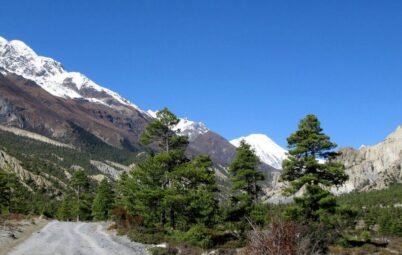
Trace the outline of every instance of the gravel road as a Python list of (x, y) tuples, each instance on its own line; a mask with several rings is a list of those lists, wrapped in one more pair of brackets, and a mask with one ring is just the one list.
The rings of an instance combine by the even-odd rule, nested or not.
[(31, 237), (11, 251), (8, 255), (96, 255), (148, 255), (145, 245), (131, 242), (125, 237), (111, 235), (105, 232), (105, 223), (100, 223), (64, 222), (52, 221), (38, 232), (34, 233)]

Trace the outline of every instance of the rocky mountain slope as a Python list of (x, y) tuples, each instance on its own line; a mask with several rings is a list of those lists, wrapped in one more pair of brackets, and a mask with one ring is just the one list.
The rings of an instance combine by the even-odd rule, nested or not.
[[(24, 145), (35, 143), (34, 149), (42, 147), (46, 148), (42, 154), (36, 151), (28, 150), (43, 164), (50, 158), (55, 167), (59, 165), (60, 172), (45, 168), (26, 169), (37, 174), (42, 172), (64, 181), (74, 169), (82, 168), (96, 177), (100, 174), (115, 178), (130, 165), (142, 157), (153, 148), (142, 146), (139, 142), (139, 138), (146, 125), (155, 118), (155, 112), (142, 110), (116, 93), (97, 84), (81, 73), (66, 71), (60, 63), (50, 58), (40, 56), (24, 43), (16, 40), (10, 41), (0, 37), (0, 149), (13, 152), (13, 157), (20, 162), (29, 161), (21, 151)], [(224, 183), (228, 175), (226, 168), (235, 155), (235, 146), (218, 134), (209, 130), (203, 123), (182, 119), (175, 129), (178, 133), (189, 136), (190, 143), (188, 149), (188, 155), (208, 154), (215, 163), (217, 174)], [(54, 146), (58, 148), (62, 147), (63, 151), (52, 156), (48, 155)], [(70, 161), (76, 153), (83, 153), (84, 157), (77, 157), (77, 162)], [(268, 172), (274, 168), (263, 164), (263, 169)]]
[(387, 137), (384, 141), (372, 146), (364, 146), (357, 150), (350, 148), (344, 148), (340, 150), (341, 154), (338, 160), (345, 164), (346, 172), (349, 176), (349, 180), (343, 186), (338, 189), (334, 189), (333, 191), (339, 193), (349, 192), (353, 190), (357, 190), (364, 191), (376, 189), (383, 189), (394, 183), (402, 183), (402, 126), (399, 126), (396, 130)]

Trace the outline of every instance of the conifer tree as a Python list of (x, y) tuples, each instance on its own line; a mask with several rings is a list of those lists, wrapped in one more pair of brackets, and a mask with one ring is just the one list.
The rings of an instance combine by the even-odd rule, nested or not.
[(0, 170), (0, 213), (3, 212), (7, 211), (8, 212), (10, 211), (11, 191), (9, 174), (5, 171), (1, 169)]
[(229, 167), (229, 171), (231, 175), (230, 179), (232, 184), (231, 188), (233, 192), (230, 203), (224, 207), (225, 217), (226, 221), (233, 224), (231, 228), (238, 237), (242, 238), (245, 231), (249, 226), (248, 221), (254, 209), (259, 208), (259, 197), (261, 190), (259, 182), (264, 180), (265, 178), (264, 174), (259, 171), (258, 167), (260, 162), (254, 151), (252, 150), (251, 146), (242, 140), (239, 146), (236, 150), (236, 155)]
[(83, 195), (82, 194), (89, 189), (89, 184), (90, 186), (89, 180), (87, 176), (84, 171), (80, 170), (76, 171), (75, 171), (70, 181), (71, 186), (75, 189), (77, 197), (77, 210), (76, 215), (77, 221), (80, 221), (80, 215), (85, 212), (88, 206), (87, 201), (83, 201), (82, 199)]
[(173, 173), (174, 185), (177, 192), (175, 193), (183, 196), (181, 200), (183, 204), (177, 206), (182, 206), (181, 215), (184, 220), (186, 225), (188, 226), (192, 224), (202, 224), (207, 227), (211, 227), (215, 224), (218, 211), (218, 205), (217, 194), (218, 190), (212, 161), (208, 156), (200, 155), (190, 162), (181, 166)]
[[(282, 179), (291, 183), (291, 186), (286, 190), (287, 194), (293, 194), (305, 187), (305, 191), (303, 196), (295, 199), (295, 206), (288, 210), (288, 215), (296, 218), (298, 217), (315, 221), (319, 219), (323, 220), (335, 212), (336, 206), (336, 198), (327, 190), (322, 187), (327, 187), (341, 185), (347, 180), (348, 176), (345, 174), (343, 165), (334, 161), (337, 154), (334, 150), (337, 146), (335, 143), (331, 142), (330, 137), (324, 134), (319, 121), (315, 115), (308, 115), (299, 123), (297, 132), (290, 135), (288, 139), (289, 155), (288, 159), (283, 161), (283, 170)], [(318, 159), (324, 160), (324, 163), (320, 163)]]
[(174, 229), (176, 225), (175, 215), (174, 198), (174, 189), (172, 189), (172, 181), (170, 177), (170, 173), (175, 170), (176, 167), (188, 161), (185, 155), (185, 149), (188, 144), (188, 140), (187, 136), (179, 136), (173, 129), (180, 121), (175, 114), (171, 112), (166, 108), (165, 108), (157, 112), (157, 118), (148, 125), (141, 136), (141, 143), (146, 144), (156, 143), (164, 151), (155, 156), (155, 160), (158, 160), (159, 167), (150, 171), (157, 171), (162, 170), (162, 174), (163, 178), (160, 184), (160, 188), (163, 192), (163, 196), (172, 198), (163, 200), (161, 214), (161, 223), (163, 226), (166, 222), (166, 210), (169, 211), (170, 224)]
[(4, 170), (0, 169), (0, 212), (15, 213), (28, 213), (30, 209), (30, 203), (29, 199), (31, 192), (27, 190), (27, 188), (22, 185), (15, 174), (9, 171)]
[(156, 113), (157, 118), (148, 124), (141, 136), (140, 140), (142, 144), (147, 145), (151, 143), (155, 143), (166, 152), (169, 152), (170, 149), (178, 148), (182, 146), (186, 146), (188, 142), (185, 136), (179, 136), (172, 130), (180, 121), (174, 113), (170, 112), (168, 108), (164, 108)]
[(258, 182), (264, 180), (265, 178), (264, 174), (258, 170), (259, 160), (255, 153), (247, 143), (243, 139), (236, 151), (236, 156), (229, 168), (232, 176), (231, 180), (232, 182), (232, 190), (240, 192), (240, 196), (246, 195), (246, 198), (254, 202), (258, 202), (258, 197), (261, 191), (261, 188)]
[(95, 220), (107, 220), (109, 217), (109, 212), (111, 209), (113, 205), (114, 198), (114, 194), (112, 188), (110, 184), (105, 177), (101, 182), (97, 189), (96, 195), (94, 200), (92, 204), (92, 215)]
[(59, 206), (57, 212), (57, 217), (59, 220), (70, 221), (75, 220), (73, 219), (77, 217), (76, 215), (77, 209), (77, 205), (73, 194), (67, 193), (64, 197)]

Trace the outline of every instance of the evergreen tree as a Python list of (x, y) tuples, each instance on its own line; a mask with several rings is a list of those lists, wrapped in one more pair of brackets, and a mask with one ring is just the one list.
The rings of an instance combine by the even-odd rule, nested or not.
[(193, 224), (202, 224), (210, 228), (215, 223), (218, 210), (218, 202), (216, 192), (218, 191), (216, 183), (215, 173), (213, 169), (213, 163), (209, 157), (201, 155), (197, 157), (192, 161), (179, 166), (175, 171), (171, 173), (173, 184), (171, 188), (171, 195), (167, 197), (167, 201), (172, 203), (176, 208), (180, 208), (180, 210), (176, 210), (184, 228), (186, 228)]
[(5, 171), (1, 169), (0, 170), (0, 213), (3, 212), (8, 212), (10, 211), (11, 191), (9, 174)]
[(229, 170), (231, 175), (232, 189), (234, 193), (231, 197), (230, 204), (224, 207), (225, 215), (225, 220), (230, 223), (233, 224), (231, 228), (233, 228), (234, 232), (240, 234), (238, 238), (242, 238), (245, 231), (249, 226), (247, 219), (250, 219), (252, 213), (255, 208), (259, 209), (259, 195), (261, 191), (261, 187), (258, 182), (264, 180), (265, 178), (264, 174), (258, 170), (259, 160), (255, 153), (247, 143), (243, 139), (236, 151), (236, 155), (229, 167)]
[(116, 205), (124, 207), (126, 210), (130, 202), (125, 200), (129, 197), (128, 195), (129, 191), (128, 188), (128, 184), (127, 184), (129, 177), (127, 173), (128, 172), (123, 172), (119, 177), (115, 185), (115, 203)]
[(32, 194), (32, 192), (22, 185), (15, 174), (5, 170), (0, 169), (0, 212), (15, 213), (29, 213), (30, 209), (30, 197)]
[[(76, 217), (77, 221), (80, 221), (80, 218), (81, 214), (88, 214), (88, 208), (89, 206), (90, 209), (90, 205), (88, 206), (88, 200), (87, 202), (88, 196), (89, 195), (84, 192), (88, 191), (90, 185), (89, 180), (87, 176), (84, 171), (80, 170), (76, 171), (75, 171), (70, 181), (71, 186), (75, 189), (77, 197), (77, 206)], [(82, 199), (83, 197), (87, 198), (87, 199)]]
[(170, 178), (170, 173), (179, 165), (188, 161), (184, 154), (186, 146), (188, 145), (188, 138), (185, 136), (180, 136), (173, 130), (180, 120), (171, 112), (166, 108), (165, 108), (157, 112), (157, 118), (148, 125), (141, 136), (141, 142), (144, 144), (156, 143), (159, 147), (165, 150), (154, 157), (160, 167), (149, 171), (157, 171), (162, 170), (162, 175), (163, 177), (160, 184), (160, 189), (164, 191), (162, 196), (169, 195), (170, 199), (163, 200), (160, 220), (163, 226), (166, 222), (166, 211), (169, 211), (170, 224), (174, 229), (176, 224), (175, 213), (174, 200), (172, 185), (172, 181)]
[(261, 188), (258, 182), (264, 180), (265, 178), (264, 174), (258, 170), (259, 160), (255, 153), (247, 143), (243, 139), (236, 151), (236, 156), (229, 168), (232, 176), (231, 180), (232, 182), (232, 190), (240, 192), (240, 196), (251, 200), (254, 202), (258, 202), (258, 197), (261, 191)]
[(71, 221), (75, 219), (77, 216), (76, 212), (78, 211), (77, 208), (77, 204), (73, 194), (69, 193), (67, 194), (65, 194), (65, 195), (59, 206), (57, 211), (57, 215), (56, 215), (59, 220), (67, 221)]
[(109, 212), (113, 206), (114, 196), (112, 188), (110, 184), (107, 180), (108, 179), (104, 178), (97, 189), (96, 195), (92, 205), (92, 215), (95, 220), (107, 220), (109, 217)]
[[(300, 217), (314, 221), (319, 219), (323, 220), (335, 212), (336, 206), (336, 198), (330, 192), (323, 188), (335, 185), (340, 185), (346, 181), (348, 177), (344, 172), (344, 166), (334, 161), (337, 153), (333, 151), (337, 146), (335, 143), (331, 142), (330, 138), (324, 134), (319, 121), (315, 115), (308, 115), (301, 120), (298, 126), (298, 130), (288, 138), (289, 155), (288, 159), (283, 161), (283, 170), (282, 179), (291, 183), (291, 187), (286, 190), (287, 194), (293, 194), (305, 187), (304, 195), (299, 198), (295, 198), (295, 206), (288, 210), (288, 214), (296, 218)], [(320, 163), (317, 159), (323, 159), (325, 163)]]
[(164, 108), (156, 113), (157, 118), (150, 123), (148, 125), (142, 134), (140, 140), (142, 144), (147, 145), (151, 143), (155, 143), (166, 152), (173, 148), (171, 147), (178, 148), (182, 146), (186, 146), (188, 142), (185, 136), (178, 136), (172, 129), (178, 124), (180, 120), (171, 112), (166, 108)]

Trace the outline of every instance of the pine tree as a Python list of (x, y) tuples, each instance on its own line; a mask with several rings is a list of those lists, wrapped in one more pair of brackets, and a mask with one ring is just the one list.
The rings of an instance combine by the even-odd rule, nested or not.
[(70, 221), (74, 220), (75, 217), (76, 219), (77, 206), (76, 201), (73, 194), (68, 193), (66, 194), (65, 194), (63, 199), (60, 204), (57, 210), (57, 218), (60, 220), (66, 221)]
[(197, 157), (192, 161), (180, 166), (171, 174), (173, 182), (172, 189), (172, 196), (167, 199), (169, 202), (173, 203), (176, 208), (180, 208), (180, 210), (176, 210), (180, 218), (186, 227), (194, 224), (202, 224), (210, 228), (215, 223), (218, 210), (218, 201), (216, 197), (216, 193), (218, 189), (216, 184), (215, 173), (213, 169), (213, 164), (211, 160), (208, 156), (201, 155)]
[(10, 210), (11, 190), (10, 185), (10, 181), (9, 174), (5, 171), (1, 169), (0, 170), (0, 213), (5, 212), (9, 212)]
[(80, 221), (80, 217), (82, 213), (83, 214), (88, 213), (88, 203), (85, 199), (81, 199), (84, 197), (88, 198), (87, 194), (86, 194), (82, 192), (88, 191), (90, 185), (89, 180), (87, 176), (84, 171), (80, 170), (76, 171), (75, 171), (70, 181), (71, 186), (75, 189), (77, 197), (77, 208), (76, 217), (77, 221)]
[(249, 226), (248, 222), (254, 209), (259, 207), (259, 197), (261, 190), (259, 182), (264, 180), (265, 178), (264, 174), (258, 170), (259, 160), (252, 148), (243, 139), (236, 151), (236, 155), (229, 167), (231, 178), (232, 187), (231, 188), (233, 192), (230, 203), (224, 207), (225, 217), (225, 221), (233, 224), (232, 227), (235, 233), (239, 234), (238, 238), (242, 238), (245, 231)]
[[(344, 166), (334, 161), (337, 154), (334, 150), (337, 146), (335, 143), (331, 142), (330, 138), (324, 134), (319, 121), (315, 115), (308, 115), (299, 123), (297, 132), (290, 135), (288, 139), (289, 155), (288, 159), (283, 161), (283, 170), (282, 179), (291, 183), (291, 187), (286, 190), (287, 194), (293, 194), (305, 187), (304, 195), (299, 198), (295, 198), (295, 206), (288, 210), (288, 215), (296, 218), (298, 217), (315, 221), (319, 219), (323, 220), (335, 212), (336, 206), (336, 198), (327, 190), (322, 187), (338, 186), (345, 182), (348, 178), (344, 171)], [(323, 159), (326, 163), (321, 163), (316, 159)]]
[(180, 120), (171, 112), (166, 107), (156, 113), (157, 118), (150, 123), (148, 125), (142, 134), (140, 140), (142, 144), (147, 145), (151, 143), (155, 143), (167, 153), (173, 147), (177, 149), (188, 144), (188, 142), (185, 136), (178, 136), (172, 129), (178, 124)]
[(92, 204), (92, 215), (95, 220), (107, 220), (109, 217), (109, 212), (111, 209), (113, 205), (114, 198), (114, 194), (112, 188), (112, 187), (105, 177), (104, 178), (97, 189), (96, 195), (94, 200)]
[(236, 156), (229, 168), (232, 176), (231, 180), (232, 182), (232, 190), (240, 192), (240, 196), (246, 195), (247, 199), (249, 199), (254, 202), (254, 203), (258, 201), (258, 197), (261, 191), (261, 186), (257, 183), (265, 179), (264, 174), (258, 170), (259, 160), (255, 153), (247, 143), (243, 139), (236, 151)]
[(28, 213), (30, 210), (30, 198), (32, 194), (26, 187), (22, 185), (15, 174), (9, 171), (4, 170), (0, 169), (0, 212), (15, 213)]
[(173, 200), (174, 200), (172, 185), (172, 181), (170, 178), (170, 173), (179, 165), (187, 162), (187, 158), (185, 156), (185, 149), (188, 144), (188, 140), (187, 136), (180, 136), (173, 130), (180, 120), (171, 112), (166, 108), (165, 108), (157, 112), (157, 118), (148, 125), (141, 136), (141, 142), (144, 144), (156, 143), (164, 151), (155, 156), (155, 160), (159, 161), (159, 164), (163, 171), (162, 175), (163, 177), (160, 188), (166, 196), (164, 197), (171, 199), (165, 199), (161, 211), (161, 223), (163, 226), (166, 222), (166, 210), (169, 211), (170, 224), (174, 229), (176, 225), (175, 214), (176, 214)]

